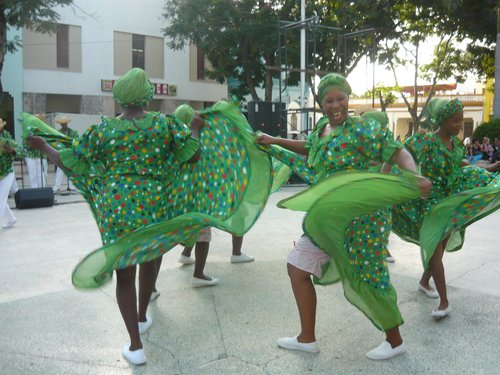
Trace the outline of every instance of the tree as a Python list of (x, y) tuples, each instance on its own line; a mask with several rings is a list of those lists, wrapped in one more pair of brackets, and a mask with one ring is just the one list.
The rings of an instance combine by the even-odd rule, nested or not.
[[(164, 29), (164, 34), (169, 40), (168, 45), (174, 49), (182, 49), (189, 43), (193, 43), (203, 50), (212, 67), (207, 76), (222, 83), (230, 77), (240, 82), (236, 92), (240, 97), (250, 93), (254, 101), (258, 100), (257, 87), (265, 87), (265, 100), (270, 100), (272, 96), (272, 72), (280, 71), (283, 61), (278, 61), (278, 29), (281, 21), (295, 22), (300, 20), (300, 2), (293, 0), (242, 0), (238, 1), (222, 0), (168, 0), (163, 15), (167, 25)], [(353, 2), (331, 1), (307, 2), (306, 17), (310, 18), (315, 14), (321, 26), (338, 28), (336, 32), (323, 28), (309, 29), (310, 37), (316, 36), (316, 55), (312, 49), (308, 49), (308, 61), (316, 60), (316, 70), (321, 71), (340, 71), (347, 75), (366, 54), (381, 40), (395, 34), (395, 25), (388, 11), (392, 9), (392, 5), (403, 0), (358, 0)], [(287, 32), (287, 39), (280, 42), (287, 47), (287, 71), (297, 71), (300, 66), (299, 32)], [(296, 84), (300, 73), (296, 72), (289, 75), (286, 84)], [(354, 35), (351, 33), (372, 28), (371, 32)], [(313, 88), (314, 74), (308, 74), (309, 83)]]
[(380, 84), (376, 86), (374, 91), (370, 90), (364, 94), (365, 97), (370, 97), (374, 98), (376, 96), (379, 100), (381, 107), (381, 112), (385, 112), (388, 107), (392, 104), (396, 102), (397, 96), (393, 93), (400, 92), (400, 88), (397, 86), (384, 86)]
[[(383, 47), (379, 52), (379, 60), (386, 65), (393, 74), (397, 85), (399, 85), (395, 67), (403, 65), (411, 65), (414, 72), (413, 80), (414, 94), (411, 103), (409, 97), (402, 92), (400, 94), (411, 116), (413, 125), (409, 127), (408, 136), (417, 131), (423, 113), (419, 111), (419, 100), (422, 101), (422, 109), (431, 100), (435, 93), (435, 88), (438, 81), (454, 77), (457, 82), (462, 82), (467, 72), (473, 70), (479, 73), (484, 73), (487, 68), (487, 63), (491, 64), (491, 59), (482, 59), (478, 64), (478, 58), (472, 54), (479, 48), (485, 48), (483, 34), (476, 32), (470, 32), (469, 18), (464, 15), (465, 2), (470, 13), (479, 7), (467, 0), (451, 5), (452, 1), (432, 0), (422, 0), (411, 2), (400, 3), (394, 13), (397, 17), (399, 30), (397, 39), (390, 40), (386, 39)], [(429, 64), (422, 65), (420, 61), (420, 48), (423, 42), (434, 36), (438, 36), (433, 58)], [(417, 88), (421, 78), (431, 82), (429, 90), (419, 96)], [(469, 42), (465, 54), (459, 44)], [(464, 19), (457, 19), (458, 16), (464, 16)]]
[(248, 0), (237, 1), (219, 0), (172, 0), (166, 2), (165, 9), (163, 16), (168, 24), (163, 31), (170, 40), (168, 46), (177, 50), (184, 48), (188, 43), (192, 43), (201, 48), (211, 65), (211, 69), (205, 73), (210, 78), (222, 83), (230, 77), (234, 78), (240, 83), (235, 93), (240, 98), (249, 92), (254, 100), (258, 100), (257, 87), (264, 82), (266, 86), (266, 100), (270, 100), (272, 82), (269, 77), (270, 73), (265, 70), (266, 65), (275, 65), (275, 53), (277, 46), (278, 16), (271, 2)]
[[(21, 41), (17, 38), (13, 40), (7, 40), (7, 31), (8, 27), (20, 28), (25, 27), (40, 33), (49, 33), (55, 31), (56, 23), (59, 18), (58, 13), (53, 9), (58, 6), (63, 6), (71, 4), (73, 0), (27, 0), (23, 1), (15, 0), (0, 0), (0, 78), (2, 73), (4, 63), (5, 55), (16, 51), (18, 47), (21, 47)], [(0, 94), (3, 90), (0, 79)]]
[(484, 123), (480, 125), (475, 129), (473, 133), (472, 138), (482, 141), (483, 137), (489, 137), (492, 142), (496, 137), (500, 137), (500, 118), (495, 118), (488, 122)]

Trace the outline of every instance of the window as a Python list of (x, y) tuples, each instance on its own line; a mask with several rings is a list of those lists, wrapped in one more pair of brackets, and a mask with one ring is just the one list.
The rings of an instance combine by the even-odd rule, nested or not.
[(57, 68), (69, 68), (69, 26), (62, 24), (57, 24), (56, 36), (57, 54)]
[(138, 68), (145, 69), (145, 57), (144, 59), (145, 51), (145, 35), (140, 35), (132, 34), (132, 68)]
[(200, 80), (204, 80), (205, 78), (205, 57), (203, 51), (198, 46), (197, 48), (197, 79)]
[(465, 120), (464, 123), (464, 127), (463, 134), (464, 132), (464, 137), (472, 137), (473, 132), (474, 128), (474, 125), (472, 120)]

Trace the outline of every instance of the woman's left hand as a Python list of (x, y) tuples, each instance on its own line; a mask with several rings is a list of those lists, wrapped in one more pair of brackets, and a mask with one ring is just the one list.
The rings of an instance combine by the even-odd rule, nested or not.
[(192, 121), (190, 126), (192, 130), (199, 132), (202, 130), (205, 125), (205, 123), (201, 117), (197, 115), (196, 114)]
[(7, 154), (11, 154), (11, 155), (16, 153), (15, 149), (10, 145), (6, 143), (5, 142), (2, 146), (3, 151), (7, 153)]

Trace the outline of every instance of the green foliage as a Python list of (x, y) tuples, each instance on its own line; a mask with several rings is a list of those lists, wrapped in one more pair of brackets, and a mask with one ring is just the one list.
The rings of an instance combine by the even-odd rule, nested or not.
[[(431, 2), (437, 3), (436, 12), (436, 16), (444, 20), (438, 34), (448, 34), (456, 33), (459, 39), (467, 41), (465, 52), (469, 72), (473, 72), (484, 78), (490, 78), (494, 76), (494, 62), (497, 28), (497, 17), (496, 10), (500, 5), (498, 0), (432, 0)], [(429, 3), (429, 0), (417, 0), (421, 3)]]
[[(0, 32), (5, 32), (8, 26), (16, 28), (22, 28), (24, 27), (39, 33), (49, 33), (55, 31), (55, 27), (56, 23), (59, 19), (59, 15), (54, 9), (55, 7), (68, 5), (72, 4), (73, 0), (2, 0), (0, 3)], [(5, 41), (1, 46), (3, 51), (13, 52), (21, 45), (19, 40)]]
[[(418, 46), (431, 36), (438, 35), (444, 36), (436, 51), (436, 60), (424, 67), (422, 75), (442, 79), (453, 76), (461, 80), (467, 71), (491, 75), (492, 49), (496, 33), (490, 31), (496, 26), (495, 12), (485, 4), (492, 5), (497, 0), (417, 0), (413, 1), (401, 0), (318, 0), (306, 2), (306, 18), (317, 17), (319, 27), (308, 27), (307, 61), (310, 65), (314, 61), (318, 71), (338, 71), (349, 74), (363, 57), (378, 58), (380, 62), (395, 66), (407, 64), (414, 60), (415, 51), (405, 49), (409, 46)], [(300, 2), (295, 0), (168, 0), (163, 15), (167, 25), (163, 30), (171, 48), (180, 49), (193, 42), (204, 51), (213, 68), (206, 76), (221, 82), (231, 77), (239, 84), (234, 91), (240, 97), (249, 93), (256, 97), (255, 87), (269, 87), (270, 72), (277, 76), (276, 68), (286, 63), (289, 70), (300, 67), (300, 32), (298, 28), (282, 33), (282, 40), (278, 41), (278, 29), (281, 21), (296, 22), (300, 19)], [(298, 72), (288, 74), (286, 84), (297, 84), (299, 77)], [(279, 61), (278, 45), (286, 46), (287, 59)], [(468, 37), (467, 53), (461, 53), (456, 43), (463, 42)], [(312, 40), (317, 41), (315, 50)]]
[[(282, 40), (278, 41), (280, 21), (287, 22), (297, 22), (300, 18), (300, 2), (293, 0), (242, 0), (238, 1), (222, 0), (171, 0), (166, 3), (163, 16), (167, 25), (163, 30), (171, 48), (180, 49), (192, 42), (203, 49), (213, 68), (207, 75), (221, 82), (232, 76), (239, 84), (234, 93), (240, 97), (249, 93), (256, 97), (255, 87), (263, 87), (268, 80), (271, 71), (277, 76), (276, 68), (286, 63), (289, 69), (300, 68), (300, 28), (295, 28), (281, 34)], [(308, 26), (307, 60), (310, 65), (314, 60), (316, 69), (322, 71), (340, 71), (347, 74), (353, 70), (362, 57), (368, 54), (378, 42), (387, 37), (394, 36), (396, 26), (389, 11), (395, 0), (359, 0), (352, 2), (328, 0), (330, 1), (306, 1), (306, 18), (317, 17), (319, 27)], [(299, 77), (299, 73), (290, 73), (285, 84), (297, 84)], [(367, 29), (372, 30), (344, 38), (343, 35)], [(281, 50), (281, 62), (278, 46), (287, 46)], [(316, 51), (312, 40), (316, 41)], [(282, 58), (286, 52), (286, 59)]]
[(489, 137), (492, 144), (495, 138), (496, 137), (500, 137), (500, 118), (493, 118), (490, 122), (484, 123), (478, 126), (474, 131), (472, 137), (473, 139), (477, 139), (482, 142), (483, 137)]
[[(53, 9), (58, 6), (64, 6), (72, 4), (73, 0), (0, 0), (0, 77), (2, 72), (4, 62), (5, 54), (15, 52), (21, 45), (21, 40), (17, 37), (11, 41), (7, 39), (7, 27), (20, 28), (24, 27), (39, 33), (49, 33), (55, 31), (56, 23), (59, 19), (59, 14)], [(0, 93), (4, 91), (0, 82)]]

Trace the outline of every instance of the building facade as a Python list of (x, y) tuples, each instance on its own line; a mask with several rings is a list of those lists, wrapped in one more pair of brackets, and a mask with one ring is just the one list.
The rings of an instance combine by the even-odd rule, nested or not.
[(75, 0), (75, 6), (56, 9), (60, 16), (55, 34), (40, 34), (26, 29), (22, 30), (23, 48), (22, 54), (23, 76), (23, 111), (48, 114), (48, 122), (52, 122), (57, 115), (65, 114), (72, 118), (70, 125), (81, 132), (89, 125), (99, 120), (101, 115), (112, 116), (120, 112), (120, 107), (113, 99), (111, 90), (115, 80), (133, 67), (139, 67), (144, 69), (157, 88), (149, 109), (171, 114), (179, 104), (188, 103), (198, 109), (227, 97), (227, 86), (205, 79), (203, 70), (207, 67), (202, 53), (193, 45), (178, 52), (167, 47), (162, 31), (166, 21), (161, 17), (165, 0), (150, 0), (143, 2), (112, 0), (96, 1)]

